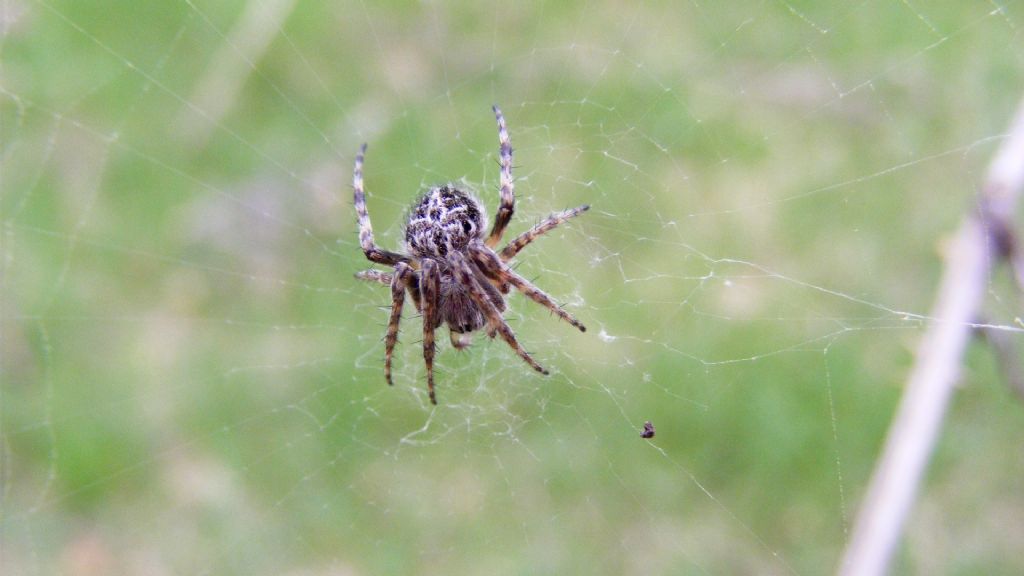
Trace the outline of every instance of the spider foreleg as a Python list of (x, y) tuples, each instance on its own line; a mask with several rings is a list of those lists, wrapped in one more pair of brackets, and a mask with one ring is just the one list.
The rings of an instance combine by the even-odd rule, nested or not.
[(414, 274), (412, 268), (404, 263), (400, 262), (395, 265), (395, 272), (392, 276), (391, 284), (392, 296), (392, 308), (385, 339), (385, 377), (388, 385), (393, 385), (392, 378), (392, 365), (393, 351), (397, 341), (402, 311), (404, 303), (406, 288)]
[(586, 331), (586, 327), (574, 317), (563, 309), (549, 296), (530, 282), (506, 266), (492, 250), (478, 245), (469, 249), (477, 266), (490, 278), (502, 285), (507, 284), (511, 285), (535, 302), (545, 307), (582, 332)]
[(532, 357), (518, 342), (512, 330), (495, 307), (472, 271), (470, 262), (458, 252), (449, 254), (452, 264), (454, 273), (459, 284), (467, 287), (471, 297), (483, 313), (488, 322), (487, 329), (488, 334), (496, 333), (501, 335), (508, 345), (526, 362), (538, 372), (546, 375), (550, 373), (536, 362)]
[(435, 262), (429, 259), (424, 259), (421, 264), (419, 289), (421, 300), (423, 319), (423, 354), (426, 367), (429, 398), (432, 404), (437, 405), (435, 391), (433, 369), (433, 364), (435, 353), (435, 331), (437, 324), (439, 285), (439, 271)]

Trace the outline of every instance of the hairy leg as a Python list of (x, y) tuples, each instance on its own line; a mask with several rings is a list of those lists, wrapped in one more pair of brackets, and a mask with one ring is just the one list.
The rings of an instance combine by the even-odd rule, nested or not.
[(471, 268), (472, 264), (457, 252), (449, 254), (453, 265), (453, 270), (459, 284), (467, 287), (471, 297), (483, 313), (488, 322), (487, 330), (489, 334), (499, 333), (509, 346), (526, 362), (538, 372), (547, 375), (548, 371), (538, 364), (521, 346), (516, 339), (514, 333), (497, 310), (476, 277)]
[(583, 205), (575, 208), (550, 215), (544, 220), (525, 232), (521, 234), (513, 240), (500, 251), (500, 256), (503, 261), (508, 261), (524, 248), (540, 236), (548, 232), (568, 220), (575, 217), (589, 209), (589, 205)]
[(440, 273), (435, 262), (426, 258), (422, 263), (420, 274), (420, 290), (422, 302), (423, 322), (423, 354), (426, 367), (429, 398), (432, 404), (437, 405), (435, 391), (433, 368), (433, 364), (435, 353), (435, 331), (437, 324), (439, 285), (439, 279)]
[(391, 286), (393, 277), (393, 274), (371, 269), (356, 272), (355, 277), (358, 279), (371, 282), (376, 282), (387, 286)]
[(501, 285), (508, 284), (513, 286), (532, 300), (545, 307), (582, 332), (587, 329), (577, 319), (563, 309), (544, 292), (514, 271), (507, 267), (493, 251), (478, 244), (469, 248), (474, 262), (488, 277), (493, 279)]
[(512, 149), (509, 135), (506, 128), (505, 121), (500, 109), (496, 105), (492, 107), (498, 124), (499, 140), (499, 151), (501, 171), (500, 186), (500, 200), (493, 227), (485, 243), (490, 247), (495, 246), (500, 240), (505, 229), (510, 221), (514, 211), (514, 182), (512, 176)]
[(360, 246), (368, 259), (373, 262), (392, 266), (399, 262), (408, 262), (409, 258), (400, 254), (379, 248), (374, 242), (372, 226), (366, 205), (362, 168), (367, 144), (363, 144), (359, 152), (356, 156), (353, 175), (354, 203), (356, 209), (358, 221)]
[(400, 262), (396, 264), (395, 271), (391, 281), (392, 301), (392, 308), (385, 339), (385, 365), (384, 370), (386, 380), (389, 386), (393, 384), (391, 375), (392, 367), (393, 350), (397, 342), (399, 328), (404, 301), (406, 289), (414, 272), (410, 266)]

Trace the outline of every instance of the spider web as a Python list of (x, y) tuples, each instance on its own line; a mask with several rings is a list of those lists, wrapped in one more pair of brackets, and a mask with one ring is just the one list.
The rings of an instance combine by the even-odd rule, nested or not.
[[(0, 98), (2, 141), (2, 557), (3, 573), (746, 573), (815, 574), (832, 570), (844, 543), (917, 343), (927, 324), (944, 239), (968, 208), (1022, 90), (1021, 7), (1017, 2), (973, 1), (941, 6), (916, 1), (696, 3), (645, 8), (587, 3), (559, 6), (300, 4), (288, 0), (79, 3), (53, 0), (4, 0)], [(474, 189), (494, 218), (498, 179), (493, 103), (503, 108), (514, 147), (517, 204), (508, 239), (553, 212), (588, 202), (592, 209), (529, 245), (515, 267), (588, 325), (583, 335), (515, 293), (505, 318), (551, 376), (538, 376), (502, 342), (477, 335), (472, 348), (457, 353), (438, 332), (438, 408), (427, 401), (419, 319), (407, 305), (391, 388), (381, 374), (389, 290), (352, 277), (369, 266), (359, 249), (350, 187), (352, 156), (365, 140), (368, 204), (379, 244), (398, 249), (404, 212), (420, 189), (452, 180)], [(974, 347), (931, 475), (911, 518), (896, 571), (1020, 573), (1021, 513), (1019, 435), (1024, 419), (989, 348)], [(1005, 273), (991, 278), (985, 319), (1021, 350), (1021, 302)], [(656, 426), (654, 439), (639, 438), (645, 420)]]

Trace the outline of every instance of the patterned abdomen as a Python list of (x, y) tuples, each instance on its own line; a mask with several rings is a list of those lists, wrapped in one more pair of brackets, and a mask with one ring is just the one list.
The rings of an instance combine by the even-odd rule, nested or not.
[(446, 185), (429, 189), (413, 208), (409, 216), (405, 233), (406, 245), (413, 256), (420, 257), (445, 258), (451, 251), (463, 251), (472, 239), (480, 239), (484, 236), (485, 215), (478, 201), (469, 194), (450, 185)]

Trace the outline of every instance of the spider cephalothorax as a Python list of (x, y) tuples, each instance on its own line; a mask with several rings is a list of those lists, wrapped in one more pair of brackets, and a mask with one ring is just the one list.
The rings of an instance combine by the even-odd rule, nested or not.
[(536, 238), (588, 209), (587, 205), (553, 214), (516, 238), (498, 252), (494, 250), (514, 212), (514, 186), (512, 176), (512, 149), (501, 111), (494, 106), (499, 134), (501, 174), (499, 209), (491, 232), (485, 238), (486, 218), (482, 205), (472, 195), (450, 184), (431, 188), (412, 207), (405, 230), (406, 245), (410, 254), (406, 255), (381, 249), (374, 243), (371, 223), (366, 206), (362, 170), (366, 145), (357, 153), (354, 172), (354, 202), (358, 218), (360, 245), (370, 262), (393, 266), (393, 273), (368, 270), (358, 273), (356, 277), (390, 286), (392, 294), (391, 314), (385, 339), (385, 379), (391, 384), (391, 363), (406, 291), (423, 317), (423, 348), (430, 401), (436, 405), (433, 372), (435, 348), (434, 331), (443, 324), (448, 326), (452, 344), (460, 349), (468, 345), (468, 334), (484, 328), (489, 337), (500, 335), (519, 356), (538, 372), (548, 374), (521, 346), (501, 314), (506, 308), (504, 297), (513, 287), (583, 332), (586, 328), (538, 288), (508, 267), (507, 262)]

